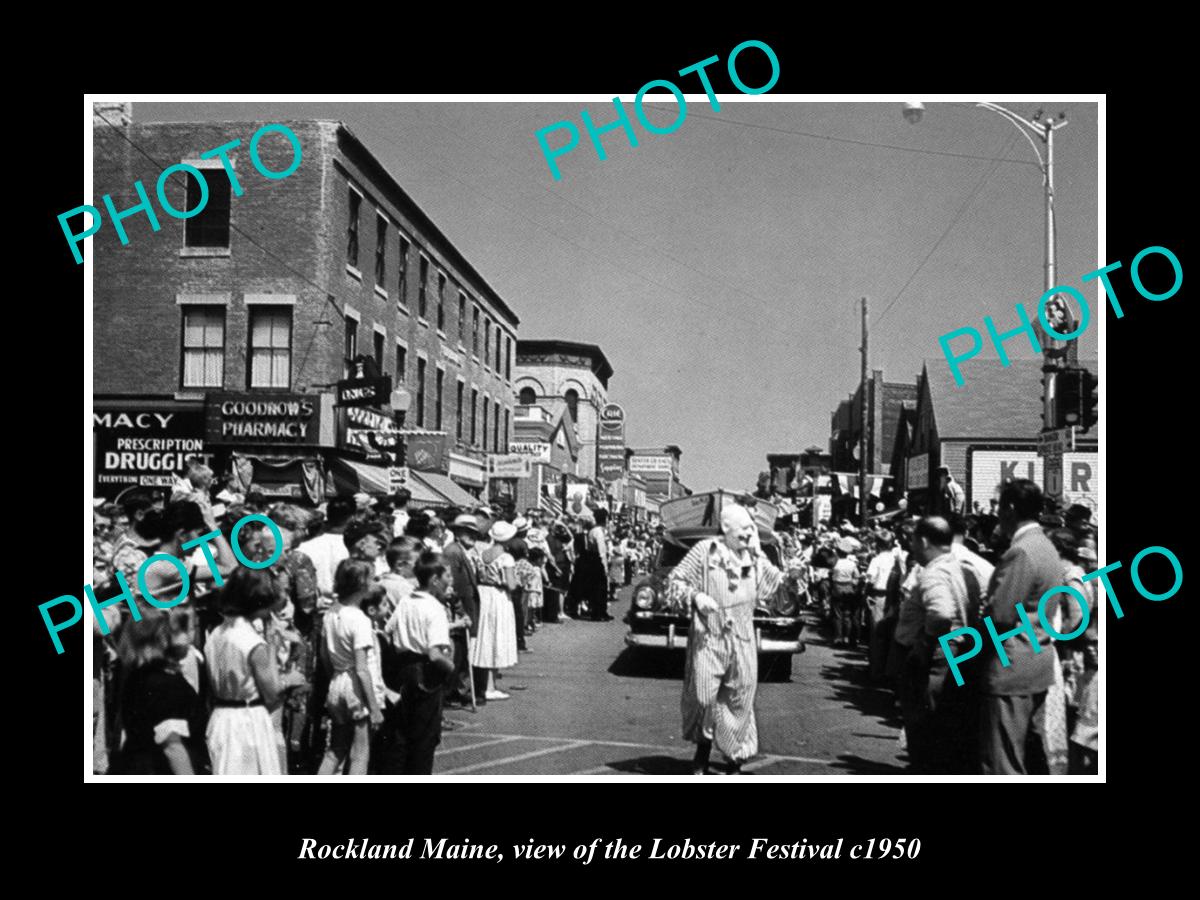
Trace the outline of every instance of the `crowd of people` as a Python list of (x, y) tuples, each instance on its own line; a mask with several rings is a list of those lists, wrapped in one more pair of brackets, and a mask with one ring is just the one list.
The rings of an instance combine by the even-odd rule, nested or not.
[[(128, 589), (140, 614), (121, 604), (108, 605), (93, 629), (94, 771), (101, 774), (429, 774), (443, 728), (454, 727), (443, 712), (511, 700), (503, 679), (543, 626), (581, 619), (606, 621), (612, 597), (654, 558), (658, 537), (640, 524), (608, 520), (607, 509), (586, 509), (582, 515), (551, 517), (539, 509), (410, 509), (411, 494), (337, 496), (314, 510), (216, 484), (211, 470), (196, 462), (168, 495), (132, 490), (117, 503), (94, 504), (94, 594), (101, 601)], [(249, 513), (263, 513), (276, 525), (283, 547), (265, 522), (250, 521), (237, 534), (238, 548), (252, 562), (279, 558), (263, 570), (239, 566), (230, 543), (232, 526)], [(177, 597), (184, 588), (178, 569), (164, 560), (141, 566), (159, 552), (185, 560), (191, 578), (181, 602), (164, 611), (143, 602), (141, 590), (160, 600)], [(219, 536), (189, 554), (182, 546), (216, 530)]]
[[(1075, 504), (1062, 513), (1048, 512), (1040, 487), (1024, 479), (1007, 483), (989, 512), (893, 518), (865, 531), (851, 524), (788, 529), (780, 534), (787, 590), (826, 622), (835, 647), (862, 650), (871, 681), (892, 689), (904, 722), (901, 737), (914, 772), (944, 774), (1093, 774), (1097, 771), (1098, 699), (1098, 645), (1097, 582), (1082, 577), (1097, 566), (1096, 526), (1087, 507)], [(1088, 603), (1088, 624), (1080, 637), (1056, 642), (1039, 621), (1038, 604), (1045, 591), (1060, 584), (1074, 588)], [(963, 685), (957, 685), (938, 638), (967, 625), (982, 635), (982, 652), (960, 666)], [(1071, 595), (1059, 593), (1045, 615), (1058, 634), (1069, 635), (1082, 624), (1083, 610)], [(1015, 608), (1020, 604), (1033, 628), (1003, 642), (1008, 664), (994, 650), (982, 617), (989, 616), (1000, 634), (1023, 625)], [(957, 657), (970, 651), (969, 634), (956, 638), (951, 651)]]

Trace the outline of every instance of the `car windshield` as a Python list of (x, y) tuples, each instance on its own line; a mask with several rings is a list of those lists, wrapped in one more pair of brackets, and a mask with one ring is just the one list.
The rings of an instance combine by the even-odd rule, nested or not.
[[(686, 546), (675, 542), (669, 537), (662, 543), (657, 566), (661, 568), (673, 568), (681, 562), (695, 541), (689, 541)], [(763, 551), (772, 564), (779, 568), (780, 562), (777, 547), (771, 543), (762, 544)]]

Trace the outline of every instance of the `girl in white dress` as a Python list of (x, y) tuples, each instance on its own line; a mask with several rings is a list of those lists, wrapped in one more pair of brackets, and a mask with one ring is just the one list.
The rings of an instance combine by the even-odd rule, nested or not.
[(485, 700), (507, 700), (510, 695), (497, 689), (495, 685), (495, 670), (516, 666), (518, 659), (515, 616), (511, 593), (517, 586), (514, 558), (506, 551), (506, 544), (516, 536), (516, 529), (512, 524), (501, 521), (494, 523), (488, 534), (490, 543), (478, 548), (482, 563), (478, 580), (479, 602), (479, 618), (478, 635), (471, 647), (471, 664), (477, 669), (487, 669), (487, 687), (484, 696)]
[(224, 622), (210, 633), (206, 647), (209, 678), (214, 708), (208, 724), (206, 737), (214, 775), (284, 775), (276, 735), (269, 713), (282, 702), (283, 690), (304, 681), (298, 672), (280, 678), (274, 657), (263, 637), (254, 627), (253, 620), (267, 617), (278, 599), (269, 571), (238, 568), (227, 578), (219, 596)]

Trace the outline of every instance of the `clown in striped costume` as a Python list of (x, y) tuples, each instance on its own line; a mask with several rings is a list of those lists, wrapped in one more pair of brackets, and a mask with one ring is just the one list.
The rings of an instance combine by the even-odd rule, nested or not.
[(744, 506), (730, 503), (721, 513), (722, 537), (700, 540), (671, 573), (671, 596), (676, 608), (691, 608), (682, 708), (684, 738), (698, 744), (692, 772), (706, 775), (713, 741), (729, 760), (734, 773), (759, 750), (753, 704), (757, 685), (757, 654), (753, 618), (754, 606), (771, 598), (782, 583), (782, 574), (761, 552), (754, 518)]

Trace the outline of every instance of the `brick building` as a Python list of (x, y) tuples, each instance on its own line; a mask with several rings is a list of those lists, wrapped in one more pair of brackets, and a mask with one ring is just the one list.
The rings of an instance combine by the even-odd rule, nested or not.
[(608, 401), (608, 386), (613, 370), (602, 350), (597, 345), (563, 340), (521, 340), (517, 349), (515, 385), (521, 405), (543, 405), (555, 413), (557, 404), (565, 403), (570, 410), (579, 445), (579, 475), (590, 480), (596, 478), (598, 470), (597, 454), (600, 412)]
[[(907, 493), (910, 511), (943, 512), (945, 508), (937, 471), (943, 465), (964, 489), (967, 510), (988, 512), (1005, 479), (1026, 477), (1042, 485), (1042, 460), (1037, 453), (1037, 440), (1042, 427), (1042, 359), (1014, 360), (1004, 367), (999, 360), (973, 360), (970, 376), (962, 387), (956, 386), (944, 357), (927, 359), (916, 384), (917, 398), (914, 409), (907, 409), (893, 449), (892, 470), (898, 495)], [(1098, 511), (1100, 468), (1096, 429), (1077, 435), (1075, 450), (1063, 454), (1062, 505), (1080, 503)], [(1079, 361), (1095, 372), (1095, 359)]]
[[(914, 402), (917, 397), (917, 386), (911, 383), (884, 382), (883, 371), (874, 370), (867, 384), (870, 421), (867, 451), (868, 473), (889, 475), (895, 437), (899, 426), (901, 411), (905, 402)], [(861, 383), (849, 397), (841, 402), (831, 416), (830, 454), (834, 471), (847, 472), (858, 472), (857, 452), (862, 430), (862, 388)]]
[[(506, 450), (511, 434), (518, 316), (345, 124), (328, 121), (285, 121), (301, 146), (301, 163), (286, 177), (268, 180), (253, 164), (248, 145), (264, 122), (136, 124), (111, 107), (95, 120), (94, 194), (109, 194), (118, 212), (139, 204), (134, 182), (142, 182), (161, 227), (155, 232), (145, 211), (132, 212), (123, 222), (129, 245), (122, 246), (108, 217), (85, 251), (94, 255), (94, 384), (98, 489), (108, 493), (141, 479), (167, 478), (181, 467), (184, 449), (206, 455), (222, 469), (232, 462), (252, 470), (255, 483), (279, 482), (290, 495), (316, 500), (334, 470), (377, 489), (379, 475), (362, 449), (347, 440), (346, 412), (333, 409), (333, 386), (350, 373), (349, 360), (366, 354), (412, 398), (407, 414), (380, 413), (410, 429), (422, 448), (420, 482), (413, 486), (419, 500), (461, 499), (484, 488), (483, 454)], [(256, 148), (263, 169), (282, 173), (294, 162), (294, 150), (284, 133), (266, 133)], [(183, 162), (202, 171), (204, 187), (185, 169), (166, 180), (163, 195), (178, 211), (196, 210), (207, 187), (204, 209), (184, 220), (167, 216), (154, 192), (163, 169)], [(142, 446), (173, 452), (157, 477), (148, 471), (149, 455), (122, 458), (121, 451)], [(201, 158), (204, 152), (238, 140), (227, 155), (242, 192), (237, 195), (219, 157)]]

